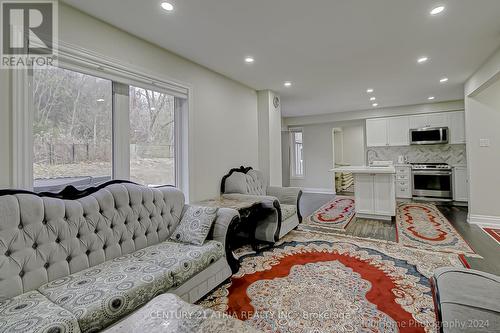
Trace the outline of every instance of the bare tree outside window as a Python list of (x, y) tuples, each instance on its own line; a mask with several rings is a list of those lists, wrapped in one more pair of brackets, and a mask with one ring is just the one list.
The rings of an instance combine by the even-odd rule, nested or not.
[(33, 169), (35, 190), (49, 190), (70, 184), (79, 185), (93, 185), (111, 179), (112, 171), (112, 81), (60, 68), (50, 68), (48, 69), (34, 69), (33, 81), (34, 123), (33, 129), (34, 143), (34, 162)]
[(166, 184), (175, 185), (175, 149), (174, 140), (175, 136), (174, 115), (174, 96), (150, 90), (134, 87), (130, 87), (130, 177), (132, 181), (142, 184), (149, 185), (164, 185)]

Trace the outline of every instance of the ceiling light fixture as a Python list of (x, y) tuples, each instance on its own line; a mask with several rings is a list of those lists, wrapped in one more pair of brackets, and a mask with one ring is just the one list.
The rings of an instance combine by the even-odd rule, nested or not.
[(370, 101), (375, 101), (376, 99), (376, 97), (372, 97), (371, 96)]
[(430, 96), (429, 98), (428, 96), (428, 100), (433, 100), (436, 98), (434, 96)]
[(368, 93), (373, 93), (374, 91), (374, 89), (370, 88), (365, 91)]
[(429, 58), (425, 56), (423, 57), (418, 58), (417, 62), (419, 63), (423, 63), (427, 62)]
[(289, 87), (293, 84), (289, 81), (285, 81), (287, 82), (284, 82), (284, 86), (287, 87)]
[(96, 102), (104, 102), (105, 100), (101, 98), (96, 100), (98, 101)]
[(162, 2), (161, 5), (162, 8), (167, 11), (173, 11), (174, 8), (172, 4), (168, 2)]
[(250, 63), (249, 64), (254, 62), (255, 61), (253, 57), (246, 57), (245, 60), (246, 63)]
[(440, 83), (444, 83), (448, 81), (448, 78), (446, 77), (444, 77), (440, 79)]
[(373, 107), (377, 107), (378, 105), (378, 103), (373, 103), (372, 105)]
[(432, 15), (436, 15), (439, 14), (443, 12), (445, 8), (444, 6), (439, 6), (434, 8), (430, 11), (431, 16)]

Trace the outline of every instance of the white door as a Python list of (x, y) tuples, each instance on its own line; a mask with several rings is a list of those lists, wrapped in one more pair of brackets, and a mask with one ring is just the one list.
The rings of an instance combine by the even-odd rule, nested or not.
[(452, 144), (462, 144), (466, 143), (465, 126), (465, 112), (461, 111), (457, 112), (451, 112), (449, 115), (449, 120), (450, 142)]
[(453, 199), (456, 201), (467, 202), (468, 200), (467, 171), (467, 167), (454, 167), (453, 172)]
[(373, 147), (386, 146), (388, 145), (387, 130), (387, 118), (381, 118), (379, 119), (367, 119), (366, 122), (367, 147)]
[(409, 122), (409, 117), (393, 117), (388, 119), (388, 141), (390, 146), (405, 146), (409, 145), (409, 131), (410, 127)]
[(355, 209), (357, 213), (373, 214), (374, 206), (373, 197), (374, 195), (373, 176), (368, 174), (355, 174)]
[(394, 201), (395, 193), (395, 184), (394, 175), (388, 174), (375, 174), (373, 184), (374, 190), (374, 210), (376, 214), (379, 214), (393, 216), (395, 215), (395, 199)]

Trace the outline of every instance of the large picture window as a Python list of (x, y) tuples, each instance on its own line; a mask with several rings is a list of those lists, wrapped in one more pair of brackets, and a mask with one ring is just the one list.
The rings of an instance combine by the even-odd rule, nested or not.
[(50, 191), (57, 190), (69, 184), (77, 186), (85, 186), (94, 185), (110, 180), (112, 176), (112, 81), (68, 70), (53, 67), (49, 69), (33, 69), (33, 102), (34, 106), (33, 129), (33, 162), (34, 190), (39, 191)]
[(175, 128), (174, 105), (175, 97), (168, 94), (130, 86), (130, 179), (135, 182), (148, 185), (175, 184)]

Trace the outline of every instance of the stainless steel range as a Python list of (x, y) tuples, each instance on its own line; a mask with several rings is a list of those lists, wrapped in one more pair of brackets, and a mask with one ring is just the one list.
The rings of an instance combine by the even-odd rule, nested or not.
[(452, 167), (445, 163), (412, 163), (412, 179), (413, 189), (412, 193), (414, 198), (445, 200), (452, 200)]

